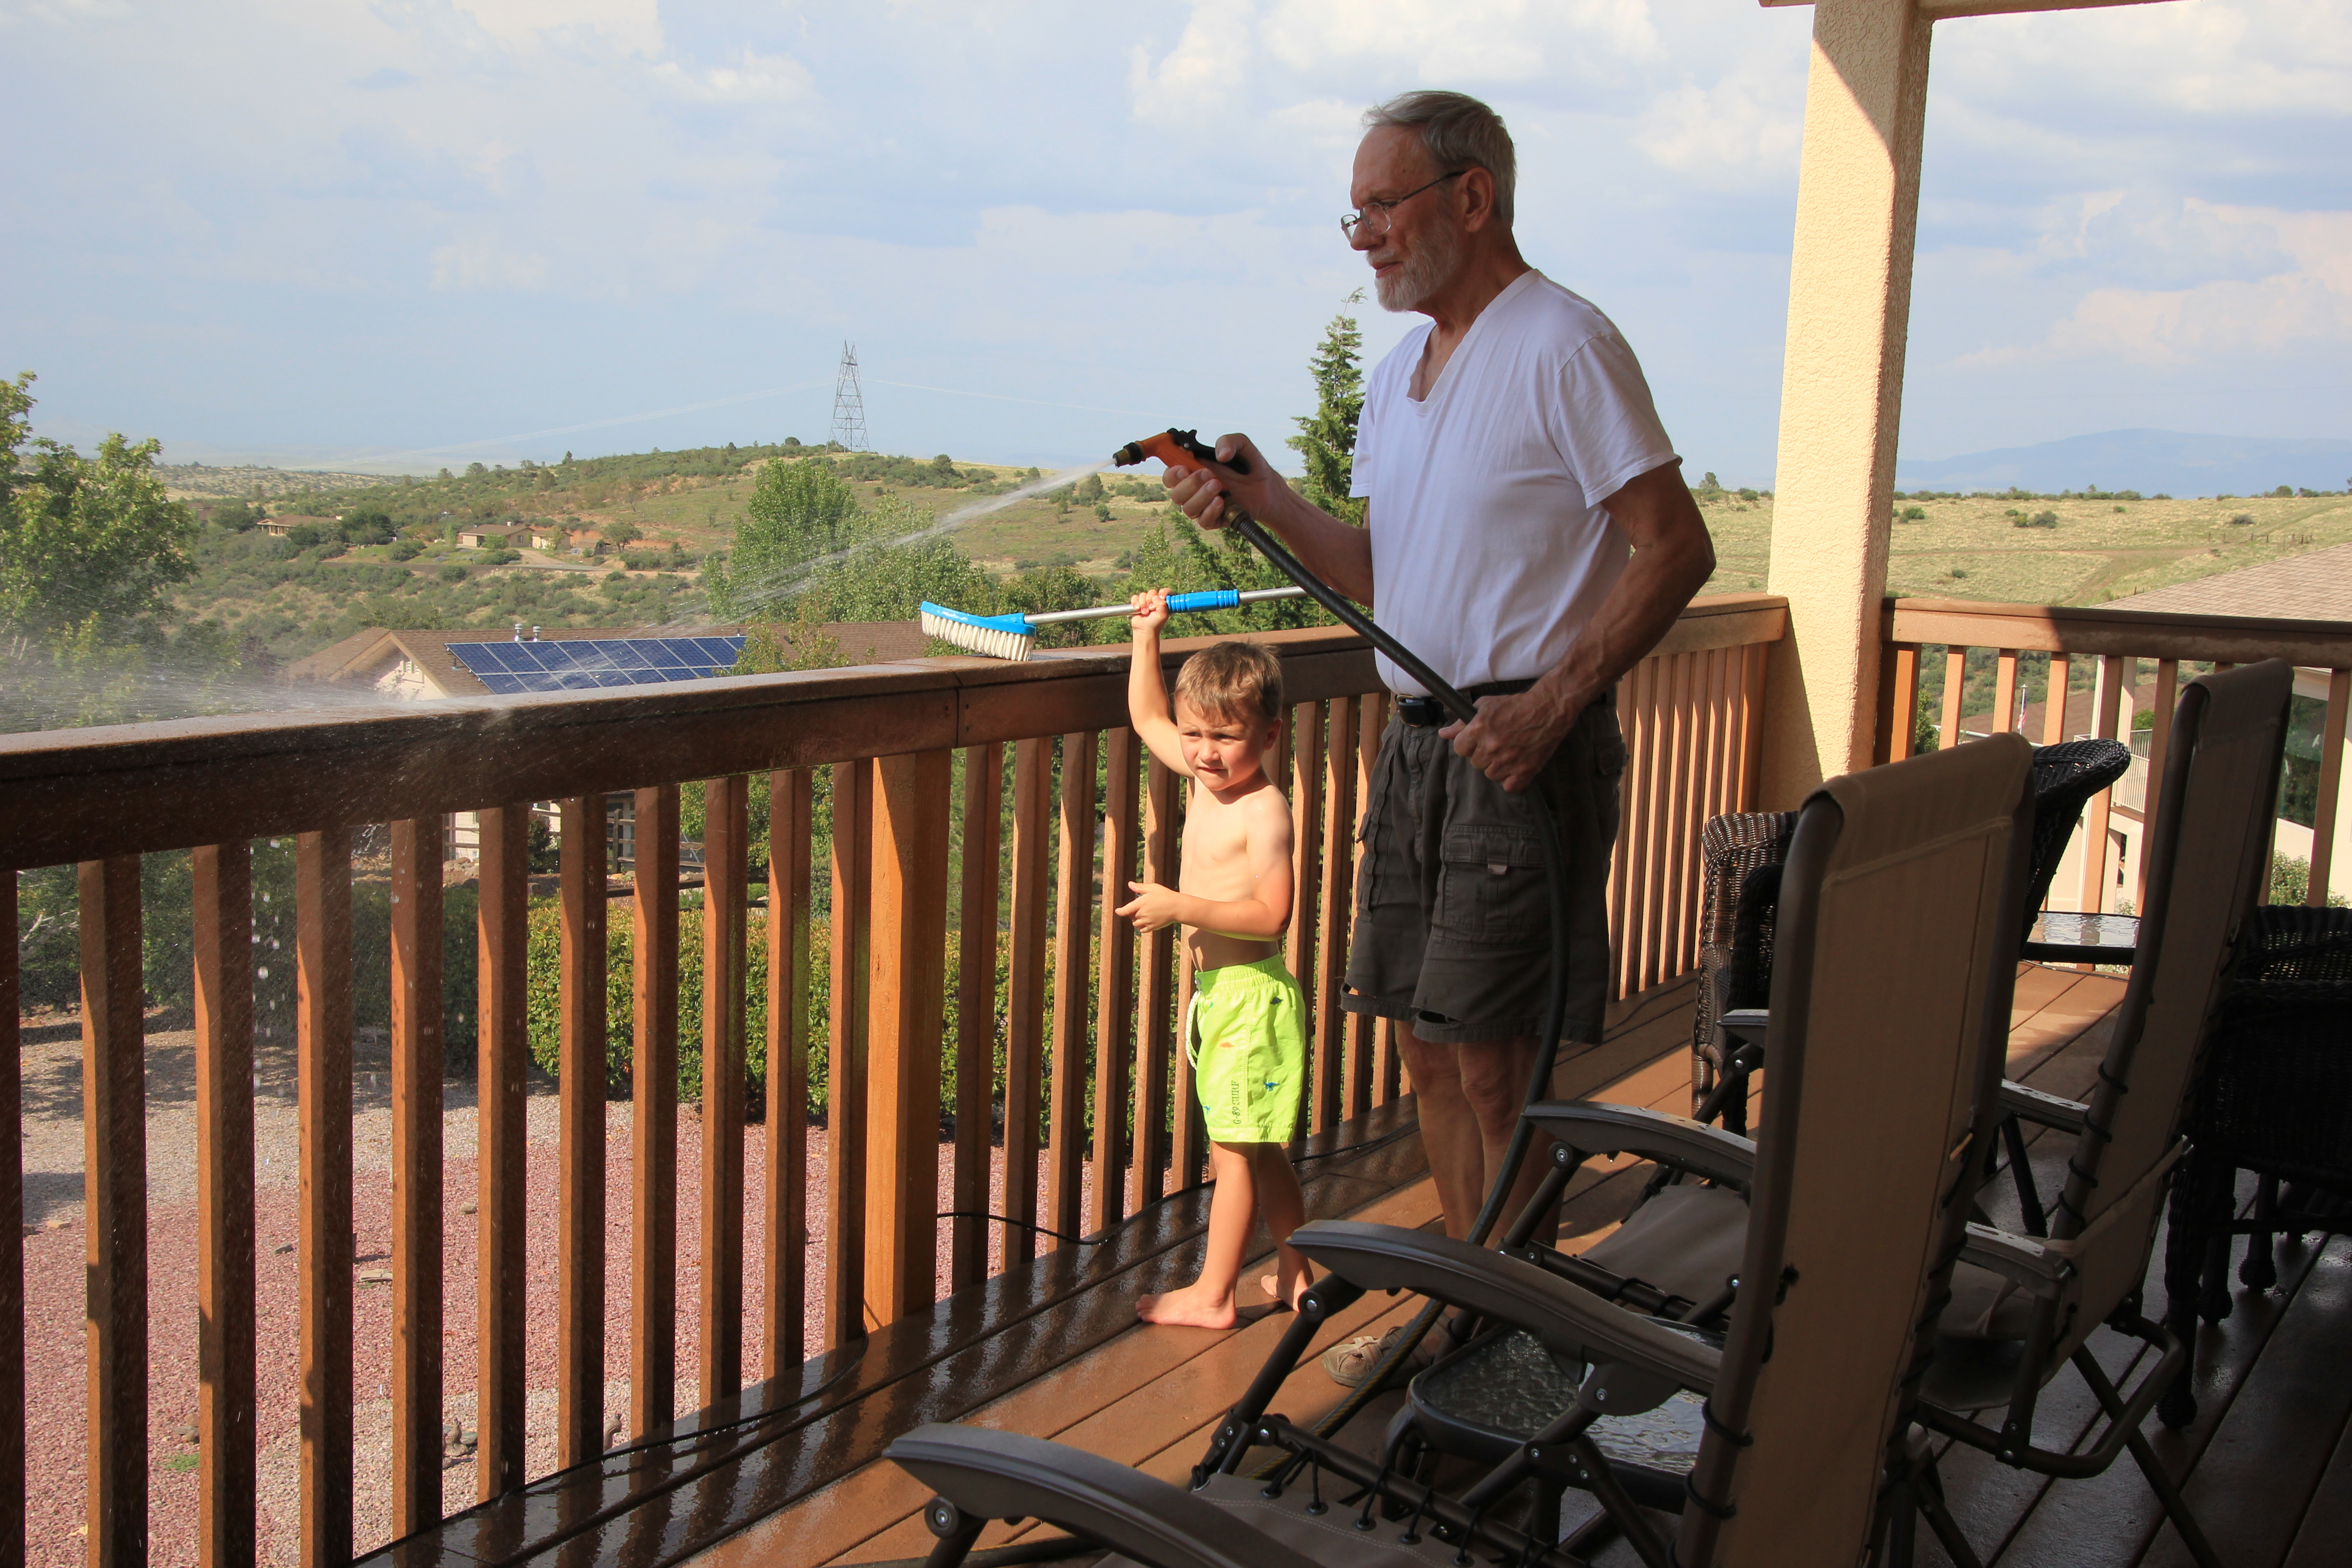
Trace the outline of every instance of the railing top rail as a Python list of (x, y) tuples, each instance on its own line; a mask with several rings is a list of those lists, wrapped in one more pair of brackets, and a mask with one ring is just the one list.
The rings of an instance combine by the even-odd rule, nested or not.
[(2085, 606), (2046, 606), (1908, 597), (1889, 600), (1890, 637), (1893, 642), (2243, 663), (2276, 657), (2305, 668), (2352, 668), (2352, 622), (2192, 614)]
[[(0, 736), (0, 866), (28, 867), (437, 814), (732, 774), (1112, 727), (1124, 723), (1127, 656), (1123, 646), (1043, 651), (1024, 664), (962, 656), (605, 691), (391, 703), (348, 714), (251, 714)], [(1289, 697), (1298, 702), (1378, 690), (1370, 648), (1343, 628), (1307, 628), (1259, 635), (1282, 652)], [(1670, 653), (1778, 639), (1786, 625), (1785, 601), (1759, 594), (1698, 599), (1658, 650)], [(1171, 662), (1213, 639), (1185, 637), (1165, 645)]]

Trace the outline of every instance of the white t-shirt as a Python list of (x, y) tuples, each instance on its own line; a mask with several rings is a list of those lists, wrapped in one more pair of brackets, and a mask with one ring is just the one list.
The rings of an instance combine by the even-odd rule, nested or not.
[[(1509, 284), (1473, 322), (1424, 401), (1408, 392), (1432, 327), (1411, 333), (1373, 369), (1360, 419), (1350, 494), (1368, 499), (1376, 619), (1456, 688), (1538, 678), (1558, 665), (1624, 570), (1630, 542), (1600, 504), (1632, 479), (1675, 458), (1634, 355), (1609, 320), (1589, 302), (1531, 268)], [(1391, 690), (1420, 695), (1423, 689), (1383, 657), (1378, 668)]]

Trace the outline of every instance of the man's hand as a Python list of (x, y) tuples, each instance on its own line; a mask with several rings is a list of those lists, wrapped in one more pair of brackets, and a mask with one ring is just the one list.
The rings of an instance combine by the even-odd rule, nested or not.
[(1168, 589), (1160, 589), (1136, 594), (1130, 599), (1130, 631), (1138, 637), (1157, 634), (1170, 620), (1171, 613), (1168, 607)]
[[(1209, 531), (1223, 528), (1231, 504), (1261, 518), (1271, 517), (1289, 489), (1248, 437), (1229, 433), (1218, 439), (1214, 448), (1220, 467), (1215, 468), (1168, 466), (1161, 478), (1172, 499), (1195, 524)], [(1246, 461), (1250, 471), (1244, 476), (1222, 466), (1239, 456)]]
[(1538, 687), (1524, 693), (1480, 698), (1475, 721), (1467, 726), (1457, 721), (1443, 728), (1439, 734), (1452, 742), (1453, 749), (1510, 794), (1528, 788), (1588, 703), (1563, 700)]
[(1139, 932), (1148, 932), (1179, 922), (1179, 910), (1184, 896), (1161, 885), (1131, 880), (1127, 886), (1138, 896), (1114, 911), (1117, 915), (1130, 921)]

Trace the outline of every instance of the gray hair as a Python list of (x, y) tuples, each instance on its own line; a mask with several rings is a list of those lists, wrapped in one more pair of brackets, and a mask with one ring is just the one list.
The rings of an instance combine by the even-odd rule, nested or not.
[(1366, 111), (1366, 128), (1402, 127), (1416, 131), (1426, 153), (1440, 168), (1447, 170), (1473, 166), (1487, 170), (1495, 182), (1495, 216), (1506, 229), (1513, 224), (1516, 159), (1514, 145), (1501, 117), (1486, 104), (1464, 93), (1444, 90), (1419, 90), (1403, 93)]

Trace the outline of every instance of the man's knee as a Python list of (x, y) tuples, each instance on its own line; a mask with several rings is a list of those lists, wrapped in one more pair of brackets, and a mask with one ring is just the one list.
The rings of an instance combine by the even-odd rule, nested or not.
[(1423, 1041), (1402, 1024), (1395, 1030), (1402, 1062), (1413, 1085), (1416, 1093), (1427, 1092), (1430, 1088), (1458, 1092), (1461, 1069), (1454, 1045)]
[(1455, 1067), (1464, 1098), (1481, 1112), (1517, 1116), (1526, 1095), (1527, 1054), (1520, 1040), (1466, 1043), (1455, 1048)]

